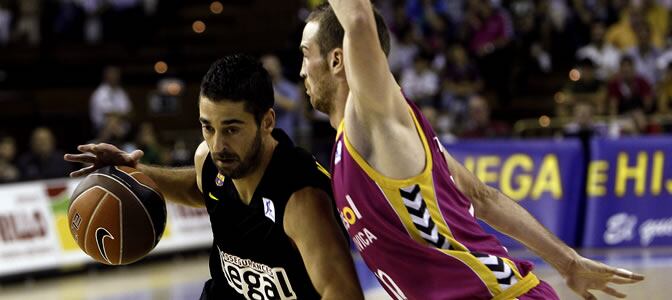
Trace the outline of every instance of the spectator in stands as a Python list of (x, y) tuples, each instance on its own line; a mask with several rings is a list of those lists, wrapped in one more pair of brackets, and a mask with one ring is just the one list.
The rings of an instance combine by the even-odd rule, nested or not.
[(412, 66), (413, 62), (419, 51), (417, 40), (413, 27), (410, 26), (398, 29), (398, 35), (393, 35), (391, 41), (392, 45), (389, 56), (389, 64), (392, 73), (399, 77), (402, 71), (403, 70)]
[(40, 23), (41, 15), (41, 0), (22, 0), (18, 2), (18, 10), (19, 14), (18, 16), (14, 34), (16, 39), (21, 41), (25, 40), (28, 44), (34, 46), (39, 44), (41, 39)]
[(0, 139), (0, 183), (4, 183), (18, 181), (20, 174), (18, 168), (14, 164), (14, 160), (16, 152), (16, 147), (14, 138), (10, 136), (2, 136)]
[(605, 25), (600, 22), (593, 22), (591, 29), (591, 42), (578, 50), (576, 54), (577, 59), (581, 60), (586, 59), (590, 59), (596, 67), (596, 77), (599, 79), (604, 81), (609, 80), (612, 75), (615, 74), (619, 67), (621, 54), (619, 50), (605, 40)]
[(574, 105), (577, 103), (587, 103), (592, 105), (591, 112), (596, 110), (598, 114), (606, 114), (606, 105), (605, 101), (606, 95), (606, 87), (604, 82), (597, 78), (594, 64), (592, 60), (586, 58), (581, 60), (577, 65), (577, 68), (579, 72), (579, 79), (575, 81), (571, 80), (567, 83), (563, 90), (568, 100), (562, 105)]
[(466, 113), (466, 105), (469, 98), (481, 92), (483, 85), (479, 72), (475, 64), (471, 62), (463, 46), (458, 44), (451, 47), (447, 52), (448, 62), (442, 72), (442, 81), (441, 100), (440, 107), (447, 110), (456, 120), (462, 120)]
[(662, 51), (651, 42), (651, 33), (650, 26), (644, 23), (641, 27), (637, 28), (636, 35), (637, 33), (637, 45), (626, 52), (631, 58), (632, 56), (635, 66), (636, 72), (647, 80), (650, 85), (653, 86), (660, 80), (661, 75), (657, 65), (658, 60)]
[[(654, 26), (651, 17), (647, 17), (641, 7), (639, 7), (633, 4), (623, 11), (618, 22), (609, 27), (605, 36), (605, 39), (610, 43), (624, 51), (637, 45), (637, 37), (636, 33), (638, 29), (643, 26)], [(664, 44), (664, 35), (657, 32), (652, 32), (651, 37), (651, 42), (657, 47), (662, 47)]]
[[(597, 0), (595, 1), (585, 1), (589, 9), (592, 13), (593, 20), (601, 22), (605, 24), (610, 25), (618, 21), (620, 11), (618, 6), (617, 8), (615, 5), (617, 1), (607, 0)], [(574, 0), (575, 3), (583, 0)]]
[(595, 110), (592, 102), (578, 101), (573, 106), (572, 121), (564, 126), (564, 135), (570, 137), (577, 137), (586, 142), (590, 140), (591, 137), (596, 135), (605, 136), (608, 132), (608, 126), (603, 123), (596, 123), (594, 120), (594, 114)]
[(610, 115), (618, 115), (629, 114), (636, 111), (639, 111), (648, 113), (653, 111), (654, 105), (652, 88), (644, 78), (636, 73), (634, 67), (634, 63), (632, 58), (625, 56), (621, 61), (621, 66), (619, 74), (608, 83), (608, 102)]
[(139, 127), (136, 137), (135, 142), (135, 147), (140, 150), (144, 151), (144, 154), (140, 161), (142, 163), (151, 165), (166, 164), (164, 160), (164, 150), (160, 143), (153, 125), (148, 122), (143, 122)]
[(650, 26), (652, 40), (660, 40), (661, 42), (655, 46), (662, 47), (662, 43), (666, 37), (668, 33), (669, 29), (669, 10), (659, 3), (659, 0), (641, 0), (641, 9), (648, 26)]
[(107, 115), (105, 119), (103, 127), (99, 131), (97, 136), (91, 141), (88, 143), (108, 143), (116, 146), (126, 151), (130, 148), (133, 148), (131, 144), (130, 146), (127, 139), (128, 133), (128, 129), (124, 126), (124, 122), (122, 120), (122, 116), (112, 113)]
[(177, 139), (174, 143), (170, 153), (170, 157), (171, 165), (175, 167), (189, 166), (193, 164), (193, 156), (194, 150), (187, 147), (186, 142), (182, 139)]
[[(123, 119), (129, 116), (132, 109), (132, 105), (126, 93), (120, 84), (121, 71), (118, 67), (110, 66), (105, 68), (103, 75), (103, 81), (99, 87), (93, 93), (90, 100), (90, 115), (91, 121), (95, 128), (96, 132), (100, 131), (105, 123), (105, 118), (110, 114), (114, 114), (119, 116)], [(124, 119), (122, 125), (128, 130), (129, 125)]]
[(407, 97), (414, 101), (420, 106), (435, 106), (435, 99), (439, 91), (439, 80), (437, 72), (430, 68), (430, 62), (433, 60), (431, 54), (426, 52), (422, 52), (414, 58), (414, 62), (412, 67), (408, 67), (403, 70), (400, 78), (402, 90)]
[(469, 99), (468, 108), (468, 117), (459, 135), (460, 138), (480, 138), (507, 137), (510, 133), (510, 129), (508, 125), (502, 122), (491, 120), (490, 109), (486, 99), (480, 96), (473, 96)]
[(450, 39), (455, 31), (450, 28), (451, 23), (450, 22), (448, 1), (442, 0), (406, 0), (406, 6), (408, 15), (414, 23), (418, 25), (423, 37), (423, 40), (427, 42), (431, 48), (435, 49), (446, 39)]
[(181, 113), (181, 103), (185, 88), (185, 83), (180, 79), (172, 77), (166, 77), (159, 80), (156, 90), (150, 92), (148, 96), (148, 112), (152, 115), (174, 116)]
[(92, 44), (98, 43), (102, 40), (103, 36), (103, 27), (102, 16), (106, 3), (101, 0), (87, 1), (82, 1), (81, 5), (85, 16), (83, 32), (84, 30), (84, 39), (87, 43)]
[(470, 24), (473, 35), (469, 43), (469, 47), (477, 57), (477, 62), (487, 85), (495, 89), (500, 103), (507, 104), (511, 101), (511, 74), (513, 54), (510, 47), (510, 44), (513, 37), (513, 26), (509, 15), (507, 11), (498, 7), (494, 7), (490, 0), (476, 0), (471, 2), (470, 11), (466, 21)]
[(658, 113), (664, 114), (668, 114), (672, 113), (672, 63), (668, 64), (662, 79), (657, 87), (658, 105), (657, 109)]
[(12, 12), (9, 6), (10, 2), (9, 0), (0, 0), (0, 46), (8, 43), (10, 39), (10, 27), (13, 17)]
[(32, 133), (30, 141), (30, 151), (20, 156), (17, 163), (18, 167), (20, 171), (22, 180), (30, 180), (45, 179), (63, 177), (67, 177), (72, 170), (71, 164), (63, 160), (64, 152), (57, 150), (54, 136), (51, 130), (45, 127), (38, 127)]
[(283, 129), (294, 141), (296, 138), (296, 130), (302, 117), (302, 107), (300, 90), (297, 85), (284, 77), (280, 60), (274, 55), (265, 55), (261, 60), (265, 69), (268, 71), (272, 81), (274, 90), (275, 104), (274, 110), (276, 114), (276, 127)]

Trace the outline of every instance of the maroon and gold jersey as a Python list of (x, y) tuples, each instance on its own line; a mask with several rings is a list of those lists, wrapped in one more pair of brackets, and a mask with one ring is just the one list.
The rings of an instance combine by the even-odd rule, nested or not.
[[(409, 102), (409, 110), (422, 142), (425, 153), (425, 168), (419, 175), (406, 179), (391, 179), (374, 170), (355, 150), (344, 131), (344, 123), (340, 124), (332, 158), (332, 183), (338, 210), (349, 234), (363, 259), (393, 299), (512, 299), (520, 297), (539, 284), (537, 277), (530, 272), (533, 267), (531, 263), (511, 258), (497, 239), (483, 230), (476, 220), (471, 202), (456, 186), (443, 155), (443, 148), (428, 122), (424, 118), (417, 107)], [(394, 152), (401, 144), (390, 144), (388, 151)]]

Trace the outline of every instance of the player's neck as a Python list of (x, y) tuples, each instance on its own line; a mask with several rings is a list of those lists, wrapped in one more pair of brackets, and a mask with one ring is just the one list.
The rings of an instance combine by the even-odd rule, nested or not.
[(346, 84), (341, 88), (337, 89), (336, 96), (333, 104), (333, 108), (329, 115), (330, 125), (335, 129), (337, 129), (344, 117), (345, 110), (347, 98), (349, 97), (349, 89)]
[(268, 137), (270, 138), (262, 143), (262, 147), (259, 165), (246, 176), (239, 179), (233, 179), (233, 183), (237, 191), (242, 202), (248, 206), (251, 201), (255, 191), (265, 172), (267, 167), (271, 160), (275, 149), (278, 143), (273, 137)]

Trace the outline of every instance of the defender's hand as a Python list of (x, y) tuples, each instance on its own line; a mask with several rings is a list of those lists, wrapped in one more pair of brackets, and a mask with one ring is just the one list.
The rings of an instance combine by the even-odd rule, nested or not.
[(643, 280), (644, 276), (624, 269), (612, 267), (602, 263), (587, 259), (583, 257), (580, 257), (566, 268), (564, 276), (570, 288), (584, 299), (591, 300), (598, 299), (588, 290), (600, 290), (612, 296), (625, 299), (626, 295), (606, 285), (611, 283), (618, 284), (629, 284), (638, 282)]
[(65, 154), (63, 158), (67, 161), (83, 163), (91, 165), (70, 173), (70, 177), (77, 177), (89, 174), (100, 168), (107, 166), (122, 166), (137, 167), (139, 160), (144, 154), (141, 150), (136, 150), (130, 153), (125, 152), (110, 144), (102, 143), (98, 144), (92, 144), (80, 145), (77, 149), (83, 153), (79, 154)]

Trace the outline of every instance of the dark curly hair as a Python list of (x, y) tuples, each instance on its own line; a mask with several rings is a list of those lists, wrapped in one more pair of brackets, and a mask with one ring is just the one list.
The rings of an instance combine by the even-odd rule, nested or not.
[(223, 57), (212, 64), (208, 71), (202, 79), (200, 92), (202, 96), (216, 102), (221, 101), (244, 102), (246, 111), (254, 115), (257, 124), (260, 124), (262, 117), (274, 104), (274, 93), (272, 83), (270, 76), (259, 60), (249, 55), (237, 54)]

